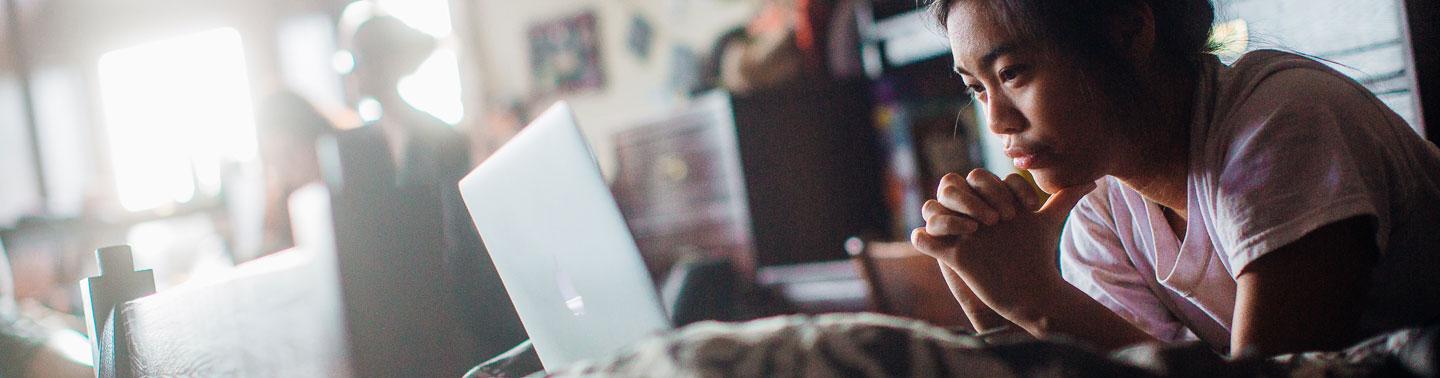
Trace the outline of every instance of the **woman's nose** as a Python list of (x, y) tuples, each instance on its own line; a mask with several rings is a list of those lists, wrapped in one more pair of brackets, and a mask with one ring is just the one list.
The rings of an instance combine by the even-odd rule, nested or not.
[(988, 119), (988, 126), (991, 132), (996, 134), (1003, 135), (1015, 134), (1023, 131), (1024, 125), (1024, 118), (1007, 96), (999, 93), (992, 92), (985, 107), (986, 115)]

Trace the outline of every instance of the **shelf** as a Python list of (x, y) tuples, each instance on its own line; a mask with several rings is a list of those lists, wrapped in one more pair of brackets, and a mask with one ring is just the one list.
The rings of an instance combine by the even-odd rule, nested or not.
[(948, 42), (940, 27), (931, 20), (929, 14), (922, 8), (867, 23), (863, 20), (869, 19), (869, 12), (862, 11), (859, 18), (865, 23), (861, 28), (865, 43), (864, 51), (866, 70), (873, 78), (892, 68), (905, 66), (947, 55), (949, 51)]

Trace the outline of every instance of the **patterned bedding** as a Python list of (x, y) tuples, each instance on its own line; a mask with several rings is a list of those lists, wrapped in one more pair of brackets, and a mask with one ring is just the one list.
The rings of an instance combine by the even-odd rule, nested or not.
[[(922, 377), (949, 376), (1020, 377), (1298, 377), (1437, 376), (1436, 360), (1440, 328), (1401, 330), (1373, 338), (1340, 352), (1290, 354), (1266, 359), (1226, 359), (1200, 344), (1134, 347), (1109, 354), (1098, 353), (1079, 344), (1057, 340), (988, 343), (976, 337), (956, 334), (924, 323), (876, 314), (836, 314), (815, 316), (784, 316), (739, 323), (703, 322), (647, 339), (612, 357), (579, 363), (556, 372), (553, 376), (700, 377)], [(535, 364), (518, 364), (511, 357), (477, 367), (474, 376), (513, 376), (533, 372), (514, 369)]]

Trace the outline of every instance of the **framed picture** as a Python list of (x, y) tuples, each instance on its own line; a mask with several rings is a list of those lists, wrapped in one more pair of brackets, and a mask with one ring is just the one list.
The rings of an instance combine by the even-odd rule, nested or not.
[(595, 12), (586, 11), (573, 16), (537, 24), (531, 27), (529, 31), (530, 42), (531, 70), (537, 92), (542, 94), (569, 93), (600, 89), (604, 84), (604, 76), (599, 59), (599, 38), (597, 32)]

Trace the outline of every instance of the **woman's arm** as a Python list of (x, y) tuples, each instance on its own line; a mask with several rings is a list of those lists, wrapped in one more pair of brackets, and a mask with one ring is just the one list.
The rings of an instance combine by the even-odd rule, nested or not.
[(964, 282), (957, 273), (943, 262), (939, 262), (939, 268), (945, 281), (952, 294), (960, 305), (971, 326), (976, 333), (982, 333), (1014, 326), (1011, 322), (985, 305)]
[(1061, 281), (1046, 289), (1036, 290), (1037, 295), (1005, 316), (1031, 334), (1040, 337), (1062, 335), (1086, 342), (1104, 350), (1109, 351), (1144, 343), (1155, 343), (1159, 341), (1119, 316), (1075, 287)]
[(1300, 239), (1266, 254), (1245, 267), (1237, 279), (1237, 295), (1231, 337), (1231, 354), (1238, 355), (1253, 353), (1266, 356), (1294, 352), (1339, 349), (1355, 341), (1360, 334), (1358, 325), (1371, 271), (1378, 254), (1371, 217), (1359, 216), (1329, 224), (1310, 232)]
[(1052, 290), (1035, 290), (1035, 296), (1049, 298), (1037, 304), (1027, 306), (1035, 309), (1011, 316), (1020, 319), (1020, 325), (994, 311), (979, 298), (956, 272), (942, 262), (939, 267), (953, 294), (960, 303), (976, 332), (984, 332), (1012, 327), (1038, 337), (1061, 334), (1083, 340), (1106, 350), (1113, 350), (1137, 344), (1158, 341), (1120, 317), (1079, 290), (1064, 283)]
[(1112, 349), (1155, 340), (1064, 280), (1056, 267), (1058, 245), (1062, 227), (1071, 210), (1094, 186), (1067, 188), (1056, 193), (1042, 207), (1037, 200), (1023, 197), (1019, 191), (1029, 189), (1016, 175), (1003, 180), (984, 170), (976, 170), (962, 180), (957, 174), (943, 177), (937, 201), (931, 201), (922, 209), (927, 221), (926, 227), (913, 231), (912, 241), (920, 251), (935, 258), (957, 273), (967, 288), (989, 308), (1037, 337), (1065, 334), (1107, 349)]

